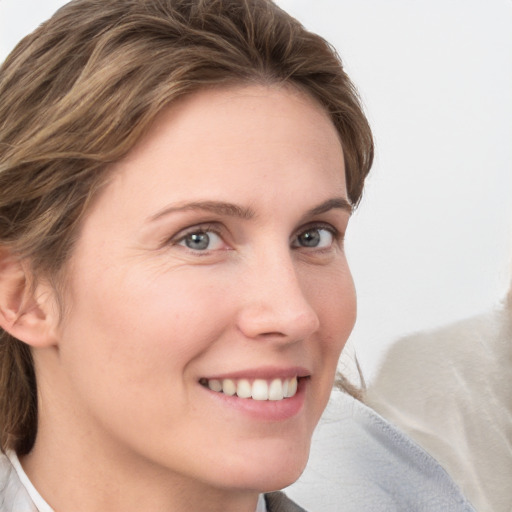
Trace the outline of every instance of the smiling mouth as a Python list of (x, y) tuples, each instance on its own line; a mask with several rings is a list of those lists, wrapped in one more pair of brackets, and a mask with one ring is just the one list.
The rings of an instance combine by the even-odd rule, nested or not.
[(273, 401), (278, 401), (293, 397), (297, 393), (298, 381), (302, 377), (295, 377), (283, 379), (277, 378), (269, 380), (261, 379), (256, 379), (252, 380), (246, 379), (224, 379), (220, 380), (214, 379), (202, 379), (199, 381), (201, 385), (215, 392), (222, 393), (229, 396), (236, 396), (240, 398), (262, 401), (268, 400)]

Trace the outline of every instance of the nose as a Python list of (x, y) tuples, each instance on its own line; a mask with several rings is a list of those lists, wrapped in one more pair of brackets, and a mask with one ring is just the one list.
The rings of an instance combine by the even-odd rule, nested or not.
[(291, 256), (280, 254), (268, 255), (257, 263), (245, 269), (244, 277), (241, 281), (242, 289), (241, 305), (237, 319), (238, 327), (247, 338), (254, 339), (271, 339), (286, 343), (294, 342), (306, 338), (318, 330), (320, 325), (319, 316), (304, 291)]

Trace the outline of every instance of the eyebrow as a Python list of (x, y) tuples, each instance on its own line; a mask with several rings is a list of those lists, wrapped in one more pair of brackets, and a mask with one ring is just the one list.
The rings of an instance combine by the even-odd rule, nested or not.
[[(218, 201), (198, 201), (179, 205), (170, 206), (165, 208), (149, 218), (149, 221), (155, 221), (166, 215), (179, 212), (192, 211), (203, 211), (240, 218), (245, 220), (249, 220), (255, 217), (255, 212), (250, 208), (242, 207), (236, 204)], [(319, 215), (333, 209), (342, 209), (351, 215), (353, 208), (348, 200), (342, 197), (337, 197), (328, 200), (313, 208), (306, 212), (305, 217)]]
[(342, 197), (337, 197), (328, 200), (313, 208), (306, 213), (306, 216), (313, 216), (321, 214), (333, 209), (340, 209), (345, 211), (349, 214), (352, 214), (353, 210), (352, 206), (348, 200)]
[(154, 221), (166, 215), (177, 212), (192, 211), (200, 210), (215, 213), (221, 215), (226, 215), (232, 217), (237, 217), (246, 220), (252, 219), (255, 215), (254, 211), (250, 208), (245, 208), (231, 203), (216, 201), (197, 201), (179, 205), (167, 207), (149, 218), (150, 221)]

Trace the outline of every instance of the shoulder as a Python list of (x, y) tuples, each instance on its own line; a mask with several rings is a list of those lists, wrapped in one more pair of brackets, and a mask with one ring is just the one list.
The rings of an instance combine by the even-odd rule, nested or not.
[(346, 395), (335, 394), (314, 436), (308, 467), (298, 482), (286, 490), (290, 496), (311, 509), (336, 512), (342, 503), (344, 512), (404, 510), (412, 511), (427, 510), (431, 512), (472, 512), (473, 508), (450, 477), (437, 461), (401, 431), (363, 404)]

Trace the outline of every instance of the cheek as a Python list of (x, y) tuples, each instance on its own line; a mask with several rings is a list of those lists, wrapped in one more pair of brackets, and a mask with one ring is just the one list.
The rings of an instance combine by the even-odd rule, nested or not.
[(73, 298), (69, 316), (64, 323), (60, 353), (61, 367), (65, 372), (70, 391), (100, 422), (111, 430), (128, 434), (145, 429), (139, 423), (151, 419), (156, 429), (164, 425), (169, 428), (177, 423), (175, 411), (187, 411), (190, 407), (188, 394), (194, 379), (194, 362), (205, 354), (223, 334), (229, 313), (211, 284), (202, 280), (193, 280), (177, 271), (157, 276), (147, 271), (138, 272), (132, 267), (131, 272), (98, 272), (97, 277), (76, 281), (73, 289), (79, 290)]
[(310, 290), (320, 322), (325, 349), (333, 353), (333, 356), (340, 353), (346, 342), (354, 326), (357, 312), (356, 296), (354, 284), (348, 265), (336, 265), (323, 275), (321, 282), (310, 282)]
[(329, 315), (338, 333), (338, 337), (335, 343), (338, 356), (345, 345), (355, 325), (357, 314), (357, 304), (355, 287), (350, 272), (343, 272), (341, 277), (342, 285), (338, 287), (337, 293), (333, 292), (334, 299), (329, 310)]
[(330, 397), (333, 387), (340, 355), (354, 326), (356, 318), (356, 297), (354, 284), (347, 265), (338, 265), (321, 274), (323, 279), (308, 280), (309, 286), (308, 294), (320, 320), (320, 331), (308, 346), (310, 353), (316, 355), (315, 376), (315, 397), (313, 401), (311, 419), (311, 428), (315, 427)]
[(159, 365), (176, 367), (184, 365), (206, 349), (213, 339), (217, 338), (222, 330), (226, 314), (217, 287), (211, 282), (198, 276), (194, 279), (181, 268), (168, 272), (152, 272), (144, 268), (137, 271), (137, 267), (131, 267), (129, 272), (106, 273), (97, 276), (95, 282), (81, 283), (82, 294), (77, 298), (76, 319), (97, 336), (89, 336), (106, 358), (117, 361), (119, 367), (131, 362), (134, 367), (129, 369), (133, 377)]

